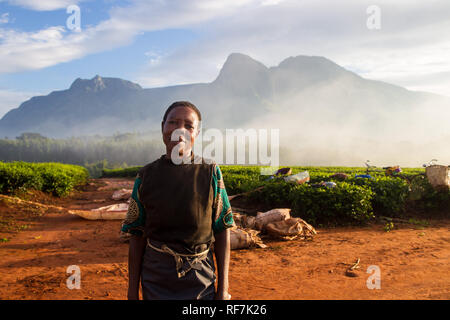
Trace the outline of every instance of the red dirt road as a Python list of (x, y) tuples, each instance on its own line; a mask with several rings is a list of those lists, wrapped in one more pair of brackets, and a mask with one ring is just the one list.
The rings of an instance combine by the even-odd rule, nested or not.
[[(267, 249), (232, 250), (231, 254), (230, 273), (230, 292), (233, 299), (439, 299), (450, 299), (450, 220), (428, 220), (429, 225), (395, 223), (395, 230), (384, 232), (384, 225), (376, 224), (367, 227), (321, 228), (312, 241), (297, 240), (289, 241), (266, 241)], [(0, 239), (7, 239), (0, 242), (0, 299), (126, 299), (128, 245), (119, 239), (120, 221), (88, 221), (69, 214), (63, 210), (50, 209), (14, 204), (0, 198)], [(102, 179), (94, 181), (90, 186), (63, 199), (56, 199), (37, 192), (23, 196), (28, 200), (62, 207), (68, 209), (89, 209), (118, 202), (109, 199), (113, 190), (132, 186), (132, 180), (118, 179)], [(69, 274), (65, 272), (70, 264), (79, 266), (81, 273), (81, 289), (68, 289), (66, 283)], [(380, 268), (380, 289), (368, 289), (366, 282), (370, 275), (366, 271), (371, 264)], [(359, 268), (355, 269), (354, 276), (346, 276), (346, 270), (360, 258)]]

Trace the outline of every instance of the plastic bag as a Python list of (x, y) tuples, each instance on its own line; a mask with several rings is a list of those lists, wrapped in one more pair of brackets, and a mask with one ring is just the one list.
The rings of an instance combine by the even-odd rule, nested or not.
[(75, 210), (69, 210), (70, 215), (71, 214), (80, 216), (82, 218), (89, 220), (124, 220), (126, 217), (127, 212), (125, 211), (97, 211)]
[(126, 203), (118, 203), (120, 204), (115, 204), (98, 208), (96, 209), (91, 209), (91, 211), (128, 211), (128, 209), (129, 205)]
[(291, 218), (285, 220), (267, 224), (266, 227), (266, 232), (270, 235), (275, 237), (279, 237), (283, 238), (287, 240), (291, 240), (299, 236), (307, 237), (307, 236), (311, 237), (317, 233), (313, 227), (301, 218)]
[(254, 230), (250, 229), (232, 228), (230, 231), (230, 250), (240, 249), (244, 249), (254, 247), (266, 248), (267, 247), (262, 241), (258, 235), (259, 231)]
[(114, 200), (126, 200), (130, 198), (132, 193), (132, 190), (130, 189), (119, 189), (121, 190), (116, 190), (113, 194), (111, 198)]
[(285, 177), (284, 180), (288, 182), (295, 182), (299, 184), (302, 184), (306, 182), (309, 182), (310, 180), (309, 172), (308, 171), (304, 171), (297, 174)]
[(288, 219), (290, 218), (290, 213), (291, 209), (287, 208), (282, 208), (284, 209), (275, 209), (265, 212), (258, 212), (255, 221), (255, 228), (258, 230), (263, 230), (265, 226), (269, 223)]
[(256, 217), (242, 214), (235, 212), (233, 214), (233, 219), (238, 227), (243, 228), (255, 229)]
[(85, 219), (92, 220), (125, 220), (129, 205), (126, 203), (120, 203), (102, 207), (88, 211), (89, 210), (69, 210), (69, 214), (77, 215)]
[(294, 218), (290, 218), (282, 221), (273, 222), (266, 225), (266, 231), (269, 235), (277, 237), (283, 237), (288, 236), (290, 237), (299, 235), (302, 231), (303, 229), (299, 219)]

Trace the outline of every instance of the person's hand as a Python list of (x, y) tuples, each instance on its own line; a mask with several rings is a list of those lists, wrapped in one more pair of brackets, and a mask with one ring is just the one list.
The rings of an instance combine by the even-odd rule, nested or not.
[(226, 291), (220, 291), (216, 292), (215, 296), (215, 300), (229, 300), (231, 299), (231, 295)]

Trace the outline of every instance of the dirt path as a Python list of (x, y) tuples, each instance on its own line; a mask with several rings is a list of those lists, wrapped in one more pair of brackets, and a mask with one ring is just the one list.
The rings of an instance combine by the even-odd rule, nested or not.
[[(270, 246), (266, 249), (238, 250), (231, 252), (230, 277), (230, 289), (233, 299), (450, 299), (450, 275), (448, 271), (450, 260), (450, 220), (430, 220), (428, 226), (406, 224), (386, 233), (381, 224), (362, 228), (319, 229), (313, 241), (304, 240), (265, 242)], [(88, 221), (61, 211), (16, 205), (0, 200), (0, 220), (10, 223), (0, 231), (0, 239), (8, 239), (0, 242), (0, 299), (125, 299), (127, 286), (127, 266), (128, 244), (121, 242), (119, 238), (120, 221)], [(118, 179), (102, 179), (64, 199), (57, 199), (41, 194), (28, 194), (28, 200), (59, 206), (69, 209), (89, 209), (118, 202), (109, 200), (113, 190), (132, 186), (132, 180)], [(69, 275), (66, 271), (69, 265), (78, 265), (81, 272), (81, 289), (68, 289), (65, 282)], [(370, 274), (365, 272), (370, 265), (378, 266), (380, 271), (381, 289), (368, 289), (366, 282)], [(355, 269), (353, 276), (346, 275), (346, 270), (360, 258), (359, 269)]]

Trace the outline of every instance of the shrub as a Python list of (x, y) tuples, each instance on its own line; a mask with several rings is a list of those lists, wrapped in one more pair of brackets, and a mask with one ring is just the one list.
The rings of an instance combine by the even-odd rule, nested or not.
[(398, 216), (404, 212), (406, 203), (409, 193), (409, 185), (405, 180), (395, 177), (378, 177), (373, 179), (357, 178), (348, 179), (347, 181), (356, 185), (369, 187), (374, 193), (372, 204), (374, 210), (377, 214), (389, 216)]
[(414, 178), (411, 182), (411, 188), (415, 198), (411, 201), (415, 207), (419, 209), (426, 210), (430, 210), (445, 209), (449, 210), (450, 206), (450, 190), (446, 191), (439, 191), (434, 189), (425, 176), (421, 175)]
[(103, 169), (102, 172), (102, 177), (122, 177), (127, 178), (125, 177), (134, 178), (138, 175), (137, 174), (142, 167), (143, 166), (136, 166), (127, 168), (111, 169)]
[(317, 187), (312, 187), (307, 184), (298, 185), (298, 184), (281, 181), (268, 182), (261, 191), (251, 192), (250, 198), (272, 207), (288, 207), (292, 208), (292, 215), (301, 217), (314, 224), (333, 224), (345, 222), (365, 222), (373, 217), (371, 202), (373, 192), (369, 188), (350, 184), (345, 182), (339, 182), (335, 188)]
[(84, 168), (80, 166), (55, 163), (32, 163), (20, 162), (6, 163), (0, 162), (0, 193), (12, 193), (19, 190), (34, 189), (39, 190), (53, 194), (57, 196), (61, 196), (65, 195), (72, 190), (75, 186), (85, 184), (89, 176), (88, 171)]
[(35, 174), (33, 168), (29, 164), (22, 162), (6, 163), (0, 162), (0, 193), (10, 193), (16, 190), (19, 190), (32, 188), (40, 190), (42, 186), (42, 180), (40, 176)]
[[(450, 192), (439, 192), (434, 190), (425, 177), (423, 168), (403, 168), (403, 172), (395, 177), (387, 177), (381, 168), (372, 169), (369, 173), (374, 179), (354, 178), (354, 174), (366, 174), (366, 168), (348, 167), (308, 167), (292, 166), (292, 174), (307, 170), (310, 174), (310, 183), (300, 186), (290, 183), (285, 183), (282, 178), (267, 180), (268, 176), (261, 175), (259, 166), (220, 165), (229, 196), (253, 190), (260, 186), (265, 185), (264, 189), (260, 192), (250, 194), (249, 201), (256, 201), (268, 207), (290, 207), (295, 212), (310, 219), (331, 221), (341, 219), (349, 219), (353, 221), (364, 221), (373, 216), (372, 210), (376, 214), (394, 217), (400, 216), (405, 210), (408, 198), (412, 199), (411, 194), (421, 194), (411, 202), (416, 207), (424, 210), (446, 208), (450, 208)], [(127, 177), (134, 178), (141, 167), (133, 167), (124, 169), (103, 170), (103, 177)], [(323, 181), (333, 181), (337, 183), (337, 188), (332, 189), (314, 188), (309, 185)], [(338, 172), (347, 173), (350, 177), (343, 182), (330, 176)], [(370, 207), (366, 202), (370, 197)], [(359, 205), (356, 201), (362, 201)]]
[(299, 188), (299, 185), (292, 183), (288, 183), (282, 180), (272, 180), (264, 184), (264, 188), (258, 191), (252, 192), (249, 195), (249, 200), (261, 203), (269, 207), (291, 207), (291, 194), (295, 188)]
[(223, 177), (226, 189), (228, 194), (232, 195), (233, 194), (237, 194), (253, 190), (265, 183), (263, 179), (265, 176), (256, 175), (248, 174), (250, 175), (242, 174), (235, 174), (223, 173)]
[(368, 188), (350, 184), (345, 182), (341, 182), (334, 188), (321, 187), (317, 188), (306, 185), (293, 192), (292, 199), (294, 213), (304, 217), (312, 222), (325, 224), (331, 223), (355, 222), (364, 223), (374, 217), (371, 201), (374, 195), (373, 191)]

